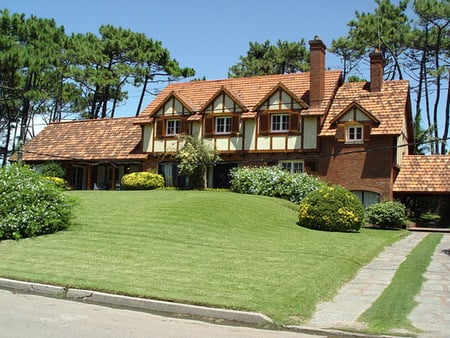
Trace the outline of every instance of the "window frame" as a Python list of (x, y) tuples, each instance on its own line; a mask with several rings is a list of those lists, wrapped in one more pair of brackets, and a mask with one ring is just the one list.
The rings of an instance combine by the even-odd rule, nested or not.
[[(215, 134), (222, 135), (226, 135), (231, 134), (232, 130), (232, 116), (216, 116), (214, 119), (214, 125), (215, 123), (214, 130)], [(219, 127), (224, 130), (219, 131)], [(219, 124), (219, 121), (223, 121), (223, 122)]]
[[(364, 127), (361, 125), (357, 124), (354, 124), (346, 126), (346, 143), (363, 143), (364, 141)], [(359, 138), (358, 136), (359, 133)]]
[[(290, 128), (290, 114), (286, 113), (278, 113), (274, 114), (270, 114), (270, 131), (274, 133), (284, 133), (289, 132)], [(275, 124), (279, 125), (278, 129), (274, 128)], [(278, 121), (274, 121), (275, 118), (280, 118), (280, 120)]]
[[(165, 125), (165, 135), (168, 136), (176, 136), (180, 134), (181, 128), (181, 120), (179, 119), (167, 119)], [(171, 126), (170, 126), (168, 125), (172, 123), (175, 125)], [(173, 130), (173, 132), (169, 132), (172, 128)]]
[[(305, 171), (305, 165), (304, 160), (282, 160), (278, 162), (278, 164), (280, 169), (285, 170), (291, 173), (291, 174), (298, 173), (304, 173)], [(299, 165), (299, 169), (301, 170), (295, 170), (294, 165)], [(288, 165), (291, 167), (289, 168), (285, 168), (284, 165)]]

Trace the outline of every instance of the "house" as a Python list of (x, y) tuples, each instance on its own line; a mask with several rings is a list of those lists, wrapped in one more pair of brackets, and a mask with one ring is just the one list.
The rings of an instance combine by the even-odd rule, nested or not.
[(167, 185), (183, 186), (184, 179), (177, 176), (175, 154), (182, 145), (179, 135), (189, 134), (211, 144), (219, 153), (223, 160), (208, 171), (208, 185), (212, 187), (228, 187), (230, 169), (237, 166), (277, 165), (290, 172), (307, 172), (335, 184), (340, 184), (354, 191), (366, 205), (382, 199), (393, 199), (394, 184), (404, 157), (411, 150), (408, 145), (413, 139), (412, 123), (408, 81), (383, 81), (383, 57), (377, 50), (370, 54), (370, 82), (343, 83), (341, 71), (326, 70), (325, 61), (326, 46), (318, 37), (310, 41), (310, 72), (179, 83), (171, 83), (135, 118), (92, 120), (51, 124), (35, 138), (25, 145), (23, 161), (34, 163), (51, 160), (60, 161), (67, 168), (72, 185), (77, 188), (89, 189), (104, 181), (107, 188), (114, 188), (122, 175), (130, 171), (153, 169), (164, 175)]

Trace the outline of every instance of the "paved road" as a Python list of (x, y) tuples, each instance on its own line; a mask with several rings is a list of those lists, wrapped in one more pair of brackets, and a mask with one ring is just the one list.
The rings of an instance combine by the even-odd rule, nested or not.
[(0, 289), (0, 337), (20, 338), (25, 337), (45, 338), (60, 337), (147, 337), (181, 337), (185, 338), (194, 337), (224, 337), (244, 337), (248, 338), (255, 337), (296, 337), (300, 338), (319, 337), (300, 333), (263, 330), (251, 328), (210, 324), (205, 322), (167, 317), (141, 312), (112, 308), (60, 299), (50, 298), (27, 294), (16, 294)]

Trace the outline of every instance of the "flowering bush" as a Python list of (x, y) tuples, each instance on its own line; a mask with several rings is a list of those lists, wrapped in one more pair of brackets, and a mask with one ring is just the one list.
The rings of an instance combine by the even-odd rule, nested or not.
[(231, 190), (239, 193), (261, 195), (281, 198), (289, 200), (293, 202), (298, 203), (310, 192), (318, 189), (324, 185), (324, 182), (316, 178), (305, 173), (292, 174), (275, 166), (265, 166), (263, 167), (244, 167), (234, 168), (231, 172)]
[(163, 176), (158, 174), (147, 172), (136, 172), (127, 174), (122, 177), (121, 183), (121, 187), (125, 190), (151, 190), (164, 187), (165, 182)]
[(362, 204), (354, 194), (340, 186), (325, 186), (320, 189), (309, 194), (302, 200), (299, 206), (299, 225), (310, 228), (322, 230), (335, 231), (357, 231), (364, 225), (364, 208)]
[(63, 178), (51, 176), (44, 176), (44, 178), (52, 182), (57, 186), (62, 189), (66, 190), (70, 190), (70, 187), (67, 181)]
[(18, 165), (13, 165), (6, 168), (0, 168), (0, 239), (16, 239), (35, 236), (52, 233), (67, 227), (71, 218), (75, 200), (60, 189), (54, 183), (27, 167)]
[(384, 201), (384, 202), (373, 204), (366, 208), (366, 216), (368, 223), (384, 228), (391, 228), (400, 227), (404, 224), (406, 216), (406, 211), (405, 207), (402, 203), (395, 201)]

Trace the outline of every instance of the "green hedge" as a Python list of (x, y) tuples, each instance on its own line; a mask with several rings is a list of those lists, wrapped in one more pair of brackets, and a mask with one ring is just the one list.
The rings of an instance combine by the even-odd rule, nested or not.
[(293, 174), (274, 166), (263, 166), (261, 167), (242, 167), (234, 168), (231, 172), (231, 185), (230, 190), (235, 192), (247, 194), (261, 195), (286, 199), (298, 203), (310, 192), (316, 190), (325, 185), (325, 183), (317, 178), (304, 173)]
[(318, 190), (312, 192), (305, 197), (301, 202), (299, 206), (299, 225), (309, 228), (321, 230), (334, 231), (358, 231), (364, 224), (364, 208), (362, 204), (354, 194), (342, 187), (338, 186), (325, 186)]
[(52, 233), (67, 227), (71, 218), (75, 200), (66, 193), (50, 180), (45, 178), (33, 170), (28, 167), (19, 165), (13, 165), (9, 167), (0, 168), (0, 239), (16, 239), (35, 236)]
[(165, 184), (164, 177), (161, 175), (155, 173), (145, 172), (135, 172), (128, 174), (124, 175), (121, 180), (121, 188), (125, 190), (151, 190), (159, 188), (163, 188)]

